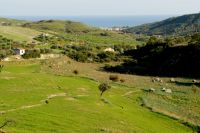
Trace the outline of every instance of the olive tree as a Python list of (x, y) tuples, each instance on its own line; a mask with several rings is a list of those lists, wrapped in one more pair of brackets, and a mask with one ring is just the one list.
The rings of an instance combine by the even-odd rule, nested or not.
[(111, 88), (111, 86), (107, 83), (101, 83), (98, 87), (101, 92), (100, 96), (102, 96), (105, 91)]

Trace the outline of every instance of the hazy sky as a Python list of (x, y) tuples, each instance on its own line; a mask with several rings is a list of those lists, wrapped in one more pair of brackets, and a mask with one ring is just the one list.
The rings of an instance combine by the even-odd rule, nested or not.
[(85, 15), (166, 15), (181, 14), (196, 13), (200, 11), (200, 0), (0, 0), (0, 15), (7, 16), (62, 16)]

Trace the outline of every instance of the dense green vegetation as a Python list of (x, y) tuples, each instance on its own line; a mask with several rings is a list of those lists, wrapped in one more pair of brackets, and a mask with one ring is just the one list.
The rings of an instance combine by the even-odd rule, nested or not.
[[(80, 46), (72, 45), (68, 45), (63, 48), (59, 48), (65, 52), (62, 53), (77, 61), (84, 62), (103, 62), (118, 61), (123, 60), (123, 56), (121, 56), (121, 51), (119, 50), (123, 49), (123, 46), (114, 47), (113, 51), (114, 50), (117, 50), (113, 52), (105, 51), (104, 51), (107, 47), (94, 46), (90, 45)], [(119, 48), (121, 49), (116, 49)]]
[(129, 28), (126, 30), (124, 31), (131, 33), (141, 34), (154, 35), (164, 35), (162, 36), (169, 35), (187, 35), (196, 32), (200, 32), (200, 13), (196, 14), (185, 15), (183, 16), (170, 18), (166, 20), (160, 21), (162, 22), (157, 22), (149, 24), (145, 24), (140, 26), (132, 27), (134, 28)]
[(13, 44), (13, 40), (8, 39), (2, 36), (0, 36), (0, 60), (4, 58), (8, 55), (11, 55), (12, 54), (12, 50), (11, 49)]
[(147, 75), (162, 76), (179, 76), (192, 77), (196, 77), (200, 78), (199, 68), (200, 68), (200, 35), (199, 33), (192, 35), (188, 41), (189, 44), (183, 45), (173, 45), (169, 43), (168, 39), (164, 40), (153, 37), (150, 38), (146, 45), (137, 49), (125, 51), (124, 55), (132, 56), (133, 60), (129, 62), (125, 62), (124, 64), (117, 66), (111, 67), (113, 66), (106, 66), (105, 68), (106, 70), (119, 72), (137, 74)]

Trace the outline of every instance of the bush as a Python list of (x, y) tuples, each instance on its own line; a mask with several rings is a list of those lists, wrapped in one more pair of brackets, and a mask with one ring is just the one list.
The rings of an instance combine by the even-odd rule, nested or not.
[(116, 54), (112, 52), (100, 52), (102, 53), (98, 53), (97, 56), (99, 60), (99, 62), (105, 62), (116, 61), (117, 59)]
[(34, 58), (40, 58), (40, 51), (38, 50), (26, 50), (25, 54), (21, 56), (25, 59)]
[(100, 33), (100, 36), (108, 36), (110, 35), (106, 32), (102, 33)]
[(74, 70), (73, 73), (77, 75), (79, 74), (79, 71), (78, 70)]
[(49, 49), (45, 48), (47, 49), (40, 49), (40, 53), (43, 54), (51, 53), (52, 51), (53, 50)]
[(110, 74), (109, 79), (115, 82), (119, 81), (119, 79), (118, 75), (111, 75)]
[(6, 56), (6, 54), (4, 53), (0, 53), (0, 60), (5, 58)]
[(101, 83), (98, 87), (101, 92), (100, 96), (102, 96), (105, 91), (111, 88), (111, 86), (107, 83)]
[(57, 45), (53, 45), (52, 44), (51, 49), (63, 49), (61, 46)]
[(76, 51), (72, 50), (67, 52), (66, 51), (63, 53), (69, 56), (71, 58), (79, 62), (93, 62), (94, 57), (95, 59), (95, 54), (91, 52), (81, 51)]
[(120, 79), (120, 82), (123, 83), (125, 82), (125, 79)]

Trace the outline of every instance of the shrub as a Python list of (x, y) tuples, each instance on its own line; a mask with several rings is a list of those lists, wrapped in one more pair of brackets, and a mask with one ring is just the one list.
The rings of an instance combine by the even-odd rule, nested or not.
[(52, 44), (51, 49), (63, 49), (61, 46), (57, 45), (53, 45)]
[(111, 75), (110, 74), (109, 79), (115, 82), (119, 81), (119, 79), (118, 75)]
[(0, 53), (0, 60), (5, 58), (7, 56), (3, 53)]
[(102, 33), (100, 33), (100, 36), (108, 36), (110, 35), (106, 32)]
[(25, 54), (21, 56), (25, 59), (34, 58), (40, 58), (40, 51), (38, 50), (26, 50)]
[(123, 83), (125, 82), (125, 79), (120, 79), (120, 82)]
[(78, 70), (74, 70), (73, 73), (77, 75), (79, 74), (79, 71)]
[(51, 53), (53, 51), (50, 49), (44, 48), (46, 49), (40, 49), (40, 53), (43, 54)]
[(105, 91), (111, 88), (111, 86), (107, 83), (101, 83), (98, 87), (101, 92), (100, 96), (102, 96)]
[(112, 52), (100, 52), (102, 53), (98, 53), (97, 56), (99, 60), (99, 62), (105, 62), (116, 61), (117, 59), (116, 54)]

